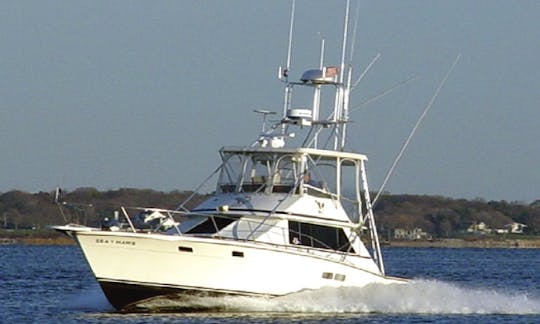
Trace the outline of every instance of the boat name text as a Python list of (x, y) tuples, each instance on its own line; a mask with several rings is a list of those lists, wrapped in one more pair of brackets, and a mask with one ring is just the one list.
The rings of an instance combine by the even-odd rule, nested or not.
[(128, 245), (135, 246), (136, 245), (135, 241), (120, 240), (106, 239), (101, 238), (97, 238), (96, 241), (97, 244), (113, 244), (124, 245)]

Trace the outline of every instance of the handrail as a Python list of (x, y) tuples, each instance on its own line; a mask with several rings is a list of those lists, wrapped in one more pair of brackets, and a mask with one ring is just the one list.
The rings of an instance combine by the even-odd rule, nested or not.
[(122, 206), (121, 209), (125, 217), (133, 231), (134, 232), (136, 232), (136, 230), (129, 216), (129, 215), (126, 210), (125, 207)]

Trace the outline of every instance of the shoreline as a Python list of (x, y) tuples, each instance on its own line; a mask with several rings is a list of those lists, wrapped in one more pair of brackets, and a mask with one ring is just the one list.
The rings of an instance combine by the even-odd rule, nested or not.
[[(423, 240), (414, 240), (408, 241), (402, 240), (384, 241), (380, 242), (383, 247), (418, 248), (520, 248), (533, 249), (540, 248), (540, 237), (536, 239), (507, 239), (503, 240), (493, 239), (488, 239), (470, 240), (451, 238), (445, 239)], [(36, 237), (0, 237), (0, 245), (76, 245), (75, 241), (67, 236), (59, 235), (60, 236)]]
[(0, 245), (59, 245), (74, 245), (76, 244), (74, 240), (66, 236), (67, 237), (0, 237)]
[(536, 239), (485, 239), (471, 240), (451, 238), (443, 239), (423, 240), (401, 241), (383, 241), (381, 246), (393, 247), (416, 248), (522, 248), (533, 249), (540, 248), (540, 237)]

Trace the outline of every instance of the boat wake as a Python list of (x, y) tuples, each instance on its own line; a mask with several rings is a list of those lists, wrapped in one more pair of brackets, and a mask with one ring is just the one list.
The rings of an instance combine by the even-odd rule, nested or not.
[(234, 312), (305, 313), (378, 313), (411, 314), (540, 314), (540, 296), (530, 296), (525, 293), (516, 293), (502, 292), (491, 289), (472, 289), (460, 287), (454, 284), (437, 281), (415, 280), (409, 284), (403, 285), (394, 285), (372, 284), (362, 288), (353, 287), (331, 288), (325, 288), (318, 290), (301, 292), (282, 297), (274, 298), (241, 297), (237, 296), (217, 297), (200, 296), (162, 297), (156, 298), (139, 303), (126, 311), (143, 312), (177, 312), (186, 311), (211, 312), (215, 311)]

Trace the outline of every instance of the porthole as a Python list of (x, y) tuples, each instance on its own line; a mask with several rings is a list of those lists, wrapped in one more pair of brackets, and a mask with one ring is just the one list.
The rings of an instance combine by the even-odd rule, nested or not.
[(244, 257), (244, 253), (239, 251), (232, 251), (232, 256), (235, 257)]

